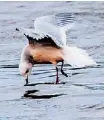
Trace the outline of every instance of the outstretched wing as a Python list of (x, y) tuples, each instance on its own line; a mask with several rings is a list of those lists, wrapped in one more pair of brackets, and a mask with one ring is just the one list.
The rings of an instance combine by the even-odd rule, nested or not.
[(46, 34), (42, 33), (36, 33), (34, 29), (27, 29), (19, 28), (21, 29), (16, 28), (16, 30), (21, 32), (22, 34), (26, 36), (29, 41), (29, 44), (34, 44), (39, 43), (43, 45), (55, 46), (58, 47), (54, 41), (53, 41), (51, 37)]
[(58, 46), (63, 47), (65, 44), (66, 46), (66, 30), (70, 29), (71, 27), (71, 23), (66, 25), (67, 26), (62, 27), (58, 26), (56, 17), (54, 16), (44, 16), (42, 17), (36, 18), (35, 23), (34, 21), (35, 32), (40, 33), (42, 33), (46, 34), (51, 37)]
[(45, 45), (50, 45), (58, 47), (62, 47), (66, 45), (66, 31), (72, 27), (72, 24), (70, 23), (62, 27), (61, 27), (57, 24), (57, 20), (55, 16), (45, 16), (37, 18), (36, 19), (34, 23), (34, 25), (35, 29), (15, 29), (21, 32), (28, 38), (29, 42), (29, 44), (33, 44), (37, 42), (37, 43), (41, 43)]

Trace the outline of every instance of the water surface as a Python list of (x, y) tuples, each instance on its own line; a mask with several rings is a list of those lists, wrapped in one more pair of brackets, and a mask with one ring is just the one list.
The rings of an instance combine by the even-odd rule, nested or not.
[[(64, 2), (0, 2), (0, 27), (1, 25), (0, 34), (0, 120), (65, 120), (104, 120), (103, 114), (104, 108), (103, 102), (104, 80), (103, 82), (104, 75), (103, 71), (104, 65), (104, 60), (103, 62), (104, 55), (103, 51), (104, 47), (104, 7), (103, 2), (71, 2), (68, 1)], [(76, 24), (67, 34), (67, 45), (74, 44), (86, 50), (100, 66), (95, 67), (79, 69), (74, 69), (66, 64), (65, 63), (64, 70), (69, 75), (68, 79), (59, 73), (59, 78), (62, 84), (54, 85), (56, 75), (54, 66), (50, 65), (37, 65), (33, 68), (32, 75), (30, 75), (29, 80), (32, 85), (28, 86), (24, 86), (25, 82), (19, 73), (18, 66), (21, 52), (23, 48), (27, 43), (27, 39), (23, 36), (15, 31), (15, 27), (20, 27), (33, 28), (33, 23), (36, 17), (44, 15), (55, 15), (60, 22), (61, 26), (69, 22)]]

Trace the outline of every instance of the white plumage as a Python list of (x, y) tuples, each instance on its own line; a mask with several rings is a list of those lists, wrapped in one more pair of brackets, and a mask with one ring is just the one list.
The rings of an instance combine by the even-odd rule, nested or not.
[(59, 81), (58, 76), (58, 71), (57, 64), (58, 62), (62, 62), (61, 71), (62, 74), (67, 77), (68, 76), (63, 70), (64, 59), (68, 64), (69, 64), (73, 66), (74, 67), (83, 67), (97, 65), (97, 63), (90, 57), (86, 51), (80, 48), (75, 47), (77, 46), (72, 46), (68, 47), (66, 44), (66, 31), (72, 27), (73, 27), (73, 24), (70, 23), (65, 25), (66, 26), (61, 27), (57, 25), (56, 18), (53, 16), (44, 16), (36, 19), (34, 23), (34, 29), (16, 29), (16, 30), (21, 32), (28, 38), (29, 42), (29, 43), (23, 50), (22, 55), (21, 53), (21, 58), (19, 66), (20, 73), (25, 77), (26, 81), (26, 86), (28, 83), (28, 75), (29, 75), (34, 64), (46, 64), (51, 63), (55, 65), (56, 67), (56, 83), (60, 82)]
[[(57, 21), (55, 17), (56, 16), (45, 16), (37, 18), (36, 19), (34, 23), (35, 32), (40, 33), (46, 34), (51, 37), (58, 46), (63, 47), (65, 44), (66, 46), (66, 31), (72, 28), (74, 24), (72, 24), (70, 23), (62, 27), (58, 26)], [(53, 23), (54, 21), (54, 25)]]
[(90, 57), (86, 51), (80, 48), (78, 48), (75, 46), (67, 47), (69, 46), (64, 46), (63, 51), (63, 55), (64, 59), (66, 62), (74, 67), (77, 67), (75, 68), (80, 67), (78, 68), (83, 67), (97, 65), (95, 61)]
[[(62, 27), (58, 26), (56, 22), (56, 18), (53, 16), (45, 16), (37, 18), (36, 19), (34, 23), (34, 29), (20, 29), (20, 31), (24, 34), (29, 36), (38, 41), (40, 39), (48, 36), (51, 37), (54, 42), (63, 49), (62, 56), (65, 61), (68, 61), (66, 62), (74, 67), (82, 67), (96, 65), (98, 64), (90, 57), (86, 51), (82, 49), (75, 46), (70, 46), (69, 48), (66, 44), (66, 32), (67, 30), (72, 28), (74, 24), (72, 24), (70, 23)], [(53, 25), (52, 21), (55, 21)]]

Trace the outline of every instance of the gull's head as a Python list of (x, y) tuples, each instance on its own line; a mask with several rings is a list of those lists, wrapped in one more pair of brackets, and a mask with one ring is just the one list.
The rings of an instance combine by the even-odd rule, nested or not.
[(27, 79), (27, 78), (30, 73), (32, 68), (32, 64), (30, 63), (25, 62), (21, 62), (19, 65), (19, 70), (21, 75), (26, 79)]

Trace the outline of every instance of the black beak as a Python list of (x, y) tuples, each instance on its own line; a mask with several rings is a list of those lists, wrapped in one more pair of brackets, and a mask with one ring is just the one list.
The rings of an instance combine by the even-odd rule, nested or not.
[(28, 74), (27, 77), (25, 80), (26, 80), (26, 84), (23, 86), (27, 86), (28, 84)]

